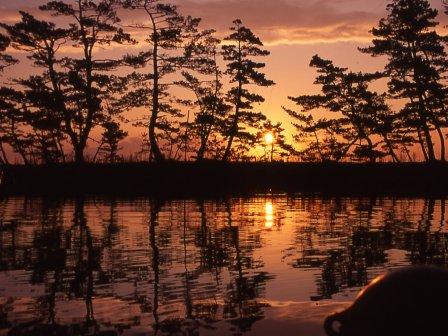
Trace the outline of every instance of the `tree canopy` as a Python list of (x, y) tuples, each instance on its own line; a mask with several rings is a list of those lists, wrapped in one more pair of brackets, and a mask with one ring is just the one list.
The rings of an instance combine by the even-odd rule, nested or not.
[[(447, 13), (439, 14), (427, 0), (393, 0), (386, 6), (387, 14), (371, 31), (371, 45), (358, 49), (361, 53), (385, 59), (385, 67), (369, 72), (355, 71), (318, 55), (312, 58), (310, 65), (316, 72), (314, 83), (319, 93), (285, 97), (284, 114), (268, 115), (263, 110), (266, 89), (275, 85), (267, 73), (265, 60), (269, 60), (270, 48), (265, 46), (261, 38), (240, 19), (235, 19), (227, 32), (202, 27), (201, 19), (184, 13), (182, 7), (160, 0), (61, 0), (47, 2), (31, 13), (19, 10), (17, 22), (0, 24), (0, 164), (18, 162), (28, 164), (97, 161), (108, 162), (143, 160), (160, 163), (167, 160), (276, 161), (346, 161), (363, 162), (446, 161), (448, 71), (447, 38), (440, 33), (438, 17)], [(121, 144), (135, 129), (142, 133), (133, 153), (124, 158)], [(33, 69), (23, 76), (18, 67)], [(282, 120), (289, 116), (291, 127)]]

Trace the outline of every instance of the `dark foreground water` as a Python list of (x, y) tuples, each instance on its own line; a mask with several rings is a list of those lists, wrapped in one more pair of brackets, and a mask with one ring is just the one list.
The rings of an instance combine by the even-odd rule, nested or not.
[(15, 198), (0, 200), (0, 335), (104, 335), (296, 335), (323, 336), (322, 323), (327, 314), (344, 308), (353, 301), (361, 287), (386, 270), (410, 264), (448, 264), (448, 232), (445, 219), (445, 200), (429, 199), (288, 197), (283, 195), (269, 195), (243, 199), (166, 201), (146, 199), (37, 199)]

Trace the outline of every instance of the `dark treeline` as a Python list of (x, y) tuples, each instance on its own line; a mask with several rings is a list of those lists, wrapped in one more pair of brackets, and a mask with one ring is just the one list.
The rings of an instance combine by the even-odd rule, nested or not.
[(410, 163), (402, 164), (386, 163), (375, 165), (367, 163), (295, 163), (273, 162), (246, 163), (236, 162), (232, 163), (206, 162), (199, 164), (195, 162), (167, 162), (163, 164), (138, 163), (100, 164), (88, 163), (81, 165), (19, 165), (9, 166), (1, 177), (0, 194), (20, 196), (27, 195), (61, 197), (84, 195), (109, 195), (157, 197), (177, 198), (234, 196), (262, 194), (267, 192), (317, 194), (347, 196), (372, 195), (389, 196), (403, 195), (412, 196), (446, 196), (448, 188), (448, 164), (430, 164)]
[[(14, 163), (19, 158), (24, 164), (79, 162), (117, 162), (125, 160), (120, 154), (120, 142), (127, 137), (126, 123), (144, 129), (142, 144), (135, 155), (126, 159), (135, 161), (198, 160), (246, 161), (267, 160), (326, 162), (430, 161), (446, 161), (446, 129), (448, 125), (448, 84), (446, 80), (448, 72), (447, 38), (438, 32), (438, 11), (432, 8), (427, 0), (392, 0), (387, 7), (387, 14), (372, 31), (372, 44), (359, 52), (386, 59), (385, 68), (373, 73), (353, 72), (317, 55), (309, 63), (318, 73), (315, 84), (321, 87), (321, 94), (288, 97), (299, 109), (284, 107), (285, 112), (293, 118), (296, 131), (293, 144), (287, 144), (284, 126), (269, 119), (257, 107), (265, 101), (260, 89), (276, 85), (264, 74), (265, 60), (269, 55), (262, 41), (238, 18), (222, 39), (215, 30), (200, 28), (201, 19), (185, 15), (176, 6), (157, 0), (65, 0), (49, 2), (39, 7), (40, 15), (20, 12), (21, 20), (13, 24), (0, 23), (0, 71), (3, 75), (0, 91), (0, 164)], [(377, 92), (372, 88), (377, 81), (387, 81), (387, 92)], [(30, 75), (19, 75), (15, 69), (29, 69)], [(25, 55), (20, 61), (16, 55)]]

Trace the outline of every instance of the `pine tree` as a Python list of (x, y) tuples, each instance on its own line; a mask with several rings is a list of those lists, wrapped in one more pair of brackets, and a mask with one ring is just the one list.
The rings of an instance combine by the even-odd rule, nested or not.
[(202, 56), (202, 65), (199, 69), (199, 75), (196, 75), (192, 72), (183, 71), (183, 80), (178, 83), (182, 86), (186, 88), (194, 94), (194, 98), (188, 104), (188, 108), (196, 110), (193, 122), (188, 125), (191, 129), (194, 139), (198, 142), (195, 156), (197, 161), (202, 161), (205, 157), (214, 158), (210, 151), (210, 141), (224, 132), (225, 119), (231, 107), (226, 104), (223, 93), (222, 72), (219, 67), (218, 62), (218, 49), (220, 40), (215, 38), (210, 34), (197, 43), (195, 43), (196, 53)]
[[(115, 76), (109, 74), (121, 64), (119, 60), (96, 58), (97, 46), (105, 47), (114, 44), (131, 43), (131, 39), (117, 25), (119, 20), (112, 0), (91, 1), (77, 0), (74, 5), (59, 1), (51, 1), (39, 8), (43, 11), (49, 11), (55, 16), (65, 16), (69, 21), (69, 27), (57, 27), (54, 23), (38, 19), (30, 14), (21, 12), (21, 21), (13, 25), (2, 24), (12, 42), (13, 47), (26, 53), (28, 57), (41, 72), (26, 79), (18, 79), (17, 83), (23, 88), (29, 111), (29, 123), (35, 130), (46, 146), (50, 143), (59, 152), (61, 157), (65, 157), (61, 143), (67, 137), (73, 147), (76, 162), (84, 162), (84, 153), (92, 130), (108, 117), (104, 110), (105, 103), (112, 104), (124, 83)], [(69, 43), (73, 48), (82, 50), (80, 58), (62, 54), (62, 47), (69, 48)]]
[(10, 40), (6, 35), (0, 33), (0, 72), (1, 72), (7, 67), (18, 62), (16, 59), (6, 53), (5, 52), (9, 46), (11, 41)]
[(14, 89), (3, 87), (0, 90), (0, 149), (1, 153), (0, 158), (2, 163), (9, 163), (5, 146), (8, 145), (19, 155), (24, 164), (30, 163), (30, 146), (33, 142), (30, 138), (28, 133), (25, 131), (27, 124), (25, 116), (25, 108), (21, 102), (24, 101), (24, 94)]
[(97, 150), (94, 160), (95, 161), (97, 156), (100, 156), (104, 162), (113, 163), (118, 162), (120, 158), (118, 153), (121, 148), (119, 147), (119, 143), (128, 136), (128, 132), (122, 130), (120, 125), (117, 121), (109, 120), (104, 122), (102, 126), (104, 130), (102, 134), (102, 139), (100, 145)]
[(324, 118), (316, 118), (307, 112), (297, 112), (290, 109), (284, 108), (285, 111), (296, 120), (292, 124), (298, 132), (293, 136), (296, 143), (303, 147), (298, 151), (298, 155), (301, 160), (307, 162), (338, 162), (346, 158), (348, 151), (351, 147), (347, 145), (347, 138), (351, 138), (350, 129), (346, 129), (346, 125), (341, 125), (337, 118), (330, 119)]
[[(288, 144), (286, 137), (284, 133), (285, 129), (283, 128), (281, 123), (274, 123), (270, 120), (267, 120), (263, 125), (261, 129), (257, 135), (257, 144), (263, 146), (265, 154), (264, 158), (267, 162), (269, 159), (272, 163), (278, 158), (281, 160), (288, 160), (290, 156), (298, 154), (292, 146)], [(270, 138), (272, 135), (272, 139)]]
[[(290, 99), (302, 108), (303, 112), (307, 113), (319, 109), (324, 109), (335, 115), (331, 120), (321, 120), (302, 129), (312, 133), (317, 137), (317, 130), (331, 130), (336, 141), (344, 139), (346, 143), (345, 148), (340, 151), (341, 156), (337, 157), (336, 161), (343, 159), (350, 151), (352, 147), (356, 146), (353, 152), (358, 159), (367, 158), (374, 163), (378, 158), (387, 155), (377, 148), (380, 143), (376, 143), (376, 135), (386, 144), (388, 154), (392, 156), (394, 160), (398, 161), (392, 142), (389, 135), (394, 117), (386, 103), (383, 96), (369, 90), (369, 84), (374, 80), (381, 78), (382, 74), (366, 74), (349, 72), (348, 69), (335, 66), (332, 61), (325, 60), (316, 55), (309, 65), (316, 68), (319, 74), (314, 83), (322, 87), (322, 94), (312, 95), (306, 95)], [(313, 122), (295, 111), (285, 109), (291, 116), (303, 122)], [(317, 139), (317, 149), (323, 159), (322, 142)], [(329, 144), (336, 143), (330, 140)]]
[(63, 134), (60, 131), (59, 124), (55, 124), (51, 114), (40, 110), (32, 109), (27, 98), (27, 92), (23, 92), (12, 88), (4, 87), (0, 89), (0, 150), (2, 159), (6, 164), (8, 161), (4, 145), (9, 145), (25, 164), (32, 163), (54, 163), (64, 161), (65, 157), (62, 147)]
[(31, 131), (30, 137), (34, 138), (33, 142), (36, 146), (33, 150), (33, 161), (54, 162), (65, 157), (61, 143), (64, 137), (62, 129), (62, 113), (57, 107), (55, 96), (50, 84), (58, 82), (59, 74), (56, 70), (58, 66), (57, 51), (65, 42), (68, 35), (66, 29), (58, 29), (53, 23), (39, 20), (30, 14), (20, 11), (21, 20), (13, 25), (2, 25), (8, 34), (13, 48), (25, 53), (35, 67), (41, 69), (40, 73), (34, 74), (26, 78), (16, 78), (15, 81), (19, 86), (18, 90), (22, 90), (22, 95), (16, 103), (18, 111), (25, 105), (27, 110), (22, 112)]
[(440, 158), (445, 161), (445, 141), (442, 128), (446, 125), (448, 115), (445, 108), (446, 98), (446, 88), (444, 80), (448, 64), (444, 46), (446, 39), (438, 34), (435, 28), (439, 25), (435, 20), (438, 14), (437, 10), (431, 8), (430, 3), (426, 0), (394, 0), (387, 6), (388, 16), (380, 21), (378, 27), (372, 29), (373, 39), (371, 47), (359, 49), (373, 56), (387, 56), (388, 60), (385, 70), (385, 75), (389, 76), (389, 95), (396, 99), (403, 99), (407, 101), (401, 112), (404, 126), (413, 128), (418, 137), (422, 151), (427, 161), (436, 161), (436, 156), (431, 131), (435, 130), (439, 137), (441, 148)]
[[(6, 131), (10, 123), (10, 110), (12, 107), (7, 101), (9, 95), (10, 97), (10, 91), (5, 88), (0, 88), (0, 164), (9, 164), (8, 155), (7, 155), (5, 147), (8, 142), (9, 137)], [(5, 68), (13, 64), (18, 63), (16, 59), (6, 53), (5, 52), (10, 45), (10, 39), (6, 35), (0, 34), (0, 75)]]
[(227, 95), (227, 100), (234, 108), (234, 114), (230, 120), (225, 134), (227, 137), (227, 143), (223, 158), (224, 162), (230, 159), (233, 144), (235, 139), (246, 142), (256, 141), (256, 134), (251, 132), (251, 128), (259, 129), (260, 123), (266, 119), (263, 113), (253, 111), (253, 104), (265, 102), (265, 99), (259, 94), (249, 91), (248, 86), (253, 85), (263, 87), (271, 86), (275, 84), (273, 81), (266, 78), (265, 74), (259, 70), (265, 67), (264, 63), (254, 61), (253, 58), (260, 57), (265, 57), (269, 55), (269, 51), (262, 49), (263, 45), (262, 41), (248, 28), (244, 26), (241, 20), (234, 20), (234, 25), (230, 28), (232, 33), (223, 40), (229, 43), (224, 45), (222, 52), (224, 60), (227, 62), (227, 71), (224, 73), (230, 77), (230, 81), (233, 86), (229, 91)]
[(158, 162), (165, 160), (165, 156), (161, 148), (160, 140), (172, 131), (179, 132), (173, 128), (173, 119), (179, 118), (183, 115), (178, 107), (179, 101), (170, 93), (170, 87), (177, 81), (172, 79), (184, 69), (197, 66), (195, 49), (192, 45), (197, 37), (200, 19), (182, 16), (176, 6), (162, 3), (158, 0), (122, 0), (121, 2), (124, 8), (142, 13), (148, 20), (150, 24), (137, 24), (132, 27), (145, 31), (147, 35), (148, 50), (135, 55), (128, 55), (126, 59), (128, 64), (143, 71), (135, 72), (129, 76), (129, 86), (130, 91), (125, 99), (128, 108), (137, 108), (144, 107), (150, 110), (149, 120), (147, 124), (152, 159)]
[[(39, 8), (50, 13), (55, 16), (65, 17), (69, 23), (69, 29), (55, 27), (52, 23), (41, 22), (49, 27), (50, 32), (44, 36), (51, 36), (58, 33), (65, 34), (64, 39), (68, 40), (72, 46), (80, 51), (80, 57), (65, 56), (56, 60), (53, 50), (49, 49), (43, 60), (36, 59), (37, 64), (45, 68), (45, 75), (51, 79), (48, 89), (54, 102), (52, 104), (55, 113), (60, 113), (63, 123), (63, 129), (73, 146), (76, 162), (83, 162), (86, 148), (92, 131), (95, 127), (99, 126), (110, 116), (105, 111), (105, 104), (114, 104), (117, 95), (122, 92), (124, 83), (122, 79), (112, 74), (121, 64), (121, 59), (112, 59), (99, 57), (99, 47), (106, 48), (112, 45), (129, 44), (134, 42), (119, 26), (120, 19), (117, 15), (116, 0), (99, 0), (95, 1), (77, 0), (73, 4), (62, 1), (51, 1)], [(50, 44), (58, 50), (61, 44)], [(33, 55), (39, 55), (38, 49)], [(38, 42), (46, 44), (45, 40)]]

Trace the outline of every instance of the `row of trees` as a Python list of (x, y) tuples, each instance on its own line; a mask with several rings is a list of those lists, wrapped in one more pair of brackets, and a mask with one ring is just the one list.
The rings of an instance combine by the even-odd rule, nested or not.
[[(322, 87), (322, 94), (289, 98), (301, 108), (300, 113), (290, 109), (284, 109), (298, 121), (294, 125), (298, 131), (297, 140), (310, 143), (303, 154), (310, 160), (330, 160), (339, 161), (349, 158), (374, 162), (380, 158), (388, 157), (397, 162), (403, 159), (414, 162), (412, 154), (414, 148), (420, 148), (424, 161), (446, 160), (446, 149), (445, 142), (448, 117), (446, 108), (447, 102), (447, 90), (448, 58), (446, 52), (447, 37), (440, 34), (436, 31), (438, 11), (432, 8), (427, 0), (394, 0), (387, 6), (388, 16), (380, 21), (378, 26), (372, 30), (373, 40), (371, 46), (359, 50), (374, 57), (383, 56), (387, 61), (384, 70), (374, 73), (357, 73), (334, 65), (332, 61), (323, 59), (318, 56), (312, 57), (311, 66), (317, 68), (318, 76), (314, 83)], [(387, 92), (381, 94), (371, 90), (372, 82), (385, 78), (388, 82)], [(331, 118), (317, 118), (308, 112), (322, 108), (333, 115)], [(396, 109), (391, 108), (391, 103), (402, 108)], [(436, 153), (437, 141), (440, 149), (440, 154)]]
[[(156, 0), (64, 0), (50, 2), (40, 7), (43, 19), (21, 11), (21, 20), (14, 24), (0, 24), (4, 32), (0, 36), (0, 72), (9, 66), (24, 69), (23, 62), (32, 62), (31, 74), (24, 77), (5, 78), (0, 89), (0, 162), (6, 164), (10, 161), (7, 148), (12, 149), (26, 163), (82, 162), (86, 160), (87, 147), (95, 144), (96, 150), (93, 159), (114, 162), (119, 159), (120, 142), (128, 135), (122, 128), (127, 121), (146, 129), (141, 152), (148, 159), (159, 162), (168, 159), (188, 159), (251, 160), (257, 145), (264, 144), (264, 134), (275, 134), (275, 152), (282, 157), (293, 155), (304, 161), (339, 161), (416, 160), (415, 150), (419, 149), (425, 161), (445, 160), (445, 131), (448, 126), (446, 75), (448, 71), (448, 58), (445, 50), (447, 39), (436, 31), (438, 10), (432, 9), (427, 0), (394, 0), (387, 6), (388, 14), (372, 32), (374, 38), (370, 47), (359, 49), (363, 53), (387, 58), (385, 69), (376, 73), (352, 72), (316, 55), (310, 63), (319, 72), (315, 83), (321, 87), (321, 94), (289, 97), (300, 109), (283, 108), (295, 121), (297, 150), (287, 144), (282, 125), (269, 120), (256, 107), (265, 101), (258, 88), (269, 87), (276, 84), (263, 73), (265, 64), (259, 60), (269, 55), (261, 40), (239, 20), (235, 20), (228, 36), (220, 41), (215, 31), (200, 28), (200, 19), (182, 15), (176, 6)], [(383, 93), (372, 90), (373, 82), (388, 79), (388, 91)], [(20, 51), (28, 60), (18, 60), (7, 53), (12, 50)], [(121, 20), (119, 16), (144, 18), (142, 23)], [(313, 111), (325, 112), (325, 117), (318, 117)], [(130, 121), (124, 117), (124, 112), (133, 116)], [(129, 48), (140, 51), (135, 54), (128, 53)]]
[[(156, 0), (105, 0), (95, 1), (78, 0), (74, 1), (51, 1), (40, 7), (41, 11), (63, 19), (60, 24), (37, 18), (29, 13), (21, 12), (21, 21), (13, 25), (1, 24), (6, 34), (1, 35), (2, 69), (19, 62), (3, 52), (9, 47), (24, 52), (36, 71), (26, 78), (13, 78), (11, 85), (1, 88), (1, 133), (2, 161), (7, 164), (8, 160), (4, 145), (8, 145), (26, 162), (65, 162), (67, 143), (73, 149), (75, 162), (83, 162), (95, 128), (100, 127), (104, 129), (95, 158), (99, 155), (110, 161), (118, 159), (119, 141), (128, 135), (120, 128), (124, 121), (123, 112), (130, 110), (146, 111), (145, 116), (133, 122), (147, 129), (145, 144), (152, 160), (158, 161), (180, 157), (184, 153), (201, 160), (208, 158), (229, 160), (245, 153), (259, 140), (258, 131), (264, 127), (280, 127), (268, 122), (264, 114), (253, 110), (254, 104), (263, 102), (264, 98), (251, 90), (249, 86), (270, 86), (275, 84), (261, 72), (265, 65), (252, 59), (269, 55), (258, 38), (238, 20), (234, 21), (230, 35), (222, 41), (215, 37), (215, 31), (199, 29), (200, 19), (182, 16), (175, 6), (164, 4)], [(118, 17), (119, 12), (141, 12), (146, 18), (143, 24), (127, 24)], [(123, 53), (115, 58), (110, 57), (123, 47), (137, 45), (140, 52), (136, 54)], [(186, 99), (175, 95), (174, 86), (183, 87), (192, 93), (193, 99)], [(224, 91), (223, 77), (230, 83), (228, 91)], [(218, 65), (221, 58), (227, 64), (224, 71)], [(134, 36), (145, 36), (143, 42)]]

